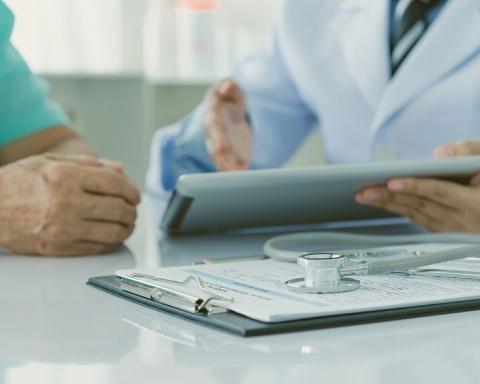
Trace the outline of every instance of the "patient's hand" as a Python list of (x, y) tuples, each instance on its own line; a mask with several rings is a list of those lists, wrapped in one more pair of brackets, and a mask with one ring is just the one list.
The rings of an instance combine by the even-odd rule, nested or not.
[[(464, 186), (451, 182), (432, 179), (416, 178), (403, 178), (390, 180), (386, 187), (373, 187), (367, 188), (357, 194), (356, 199), (357, 203), (383, 208), (394, 213), (406, 216), (416, 223), (432, 231), (439, 232), (480, 232), (480, 173), (476, 173), (470, 181), (470, 185)], [(480, 154), (480, 141), (461, 141), (442, 146), (434, 152), (437, 158)]]
[(220, 171), (243, 170), (250, 168), (252, 152), (252, 136), (250, 126), (247, 119), (244, 93), (238, 84), (232, 80), (227, 79), (212, 88), (208, 93), (205, 101), (206, 105), (205, 122), (205, 137), (207, 150), (213, 162)]
[(123, 173), (121, 166), (115, 162), (99, 160), (93, 157), (82, 155), (59, 155), (47, 154), (27, 158), (0, 168), (0, 244), (17, 253), (47, 255), (74, 255), (103, 253), (114, 249), (128, 237), (133, 229), (136, 216), (136, 206), (140, 200), (139, 192)]

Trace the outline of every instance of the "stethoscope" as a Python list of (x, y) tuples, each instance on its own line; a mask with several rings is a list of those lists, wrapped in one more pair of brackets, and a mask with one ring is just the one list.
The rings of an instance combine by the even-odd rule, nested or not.
[[(287, 262), (295, 262), (305, 269), (305, 276), (284, 281), (284, 285), (291, 291), (299, 293), (321, 294), (349, 292), (361, 287), (360, 281), (347, 276), (381, 275), (391, 273), (406, 272), (411, 269), (454, 260), (480, 255), (480, 235), (463, 233), (448, 233), (405, 235), (388, 236), (368, 235), (360, 235), (331, 232), (312, 232), (310, 233), (297, 233), (275, 237), (267, 241), (264, 246), (265, 255), (275, 260)], [(393, 251), (377, 251), (369, 248), (385, 246), (421, 243), (425, 242), (438, 243), (452, 243), (473, 244), (434, 252), (426, 252), (397, 249)], [(330, 252), (314, 251), (322, 244), (328, 244), (330, 250), (336, 246), (343, 247), (347, 244), (355, 244), (357, 251)]]

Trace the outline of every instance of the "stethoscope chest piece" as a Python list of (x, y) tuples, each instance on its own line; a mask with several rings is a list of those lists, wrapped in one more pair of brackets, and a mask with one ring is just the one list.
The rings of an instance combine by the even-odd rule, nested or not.
[(312, 253), (301, 256), (297, 258), (297, 263), (305, 269), (305, 278), (296, 278), (288, 280), (283, 284), (291, 291), (299, 293), (316, 293), (320, 294), (339, 293), (354, 291), (360, 287), (360, 282), (354, 279), (342, 277), (341, 270), (345, 262), (345, 256), (339, 254), (329, 253)]

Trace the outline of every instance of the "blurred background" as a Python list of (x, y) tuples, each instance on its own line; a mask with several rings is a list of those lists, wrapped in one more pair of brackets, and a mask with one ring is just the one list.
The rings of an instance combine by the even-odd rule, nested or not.
[[(214, 82), (227, 75), (235, 63), (260, 48), (268, 36), (277, 16), (280, 0), (34, 0), (5, 0), (16, 16), (13, 41), (33, 70), (50, 82), (52, 97), (63, 106), (70, 116), (74, 125), (102, 155), (122, 161), (131, 177), (142, 187), (148, 160), (150, 141), (156, 129), (175, 122), (191, 111), (201, 100), (206, 89)], [(318, 162), (319, 137), (313, 137), (290, 164), (296, 166)]]

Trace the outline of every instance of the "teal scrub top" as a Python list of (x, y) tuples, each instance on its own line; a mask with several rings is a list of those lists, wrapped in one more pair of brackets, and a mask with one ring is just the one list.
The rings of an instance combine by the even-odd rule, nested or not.
[(32, 73), (19, 53), (13, 46), (10, 41), (14, 20), (13, 14), (2, 0), (0, 0), (0, 147), (15, 140), (49, 127), (66, 124), (68, 119), (63, 111), (54, 103), (48, 99), (48, 86), (44, 81)]

